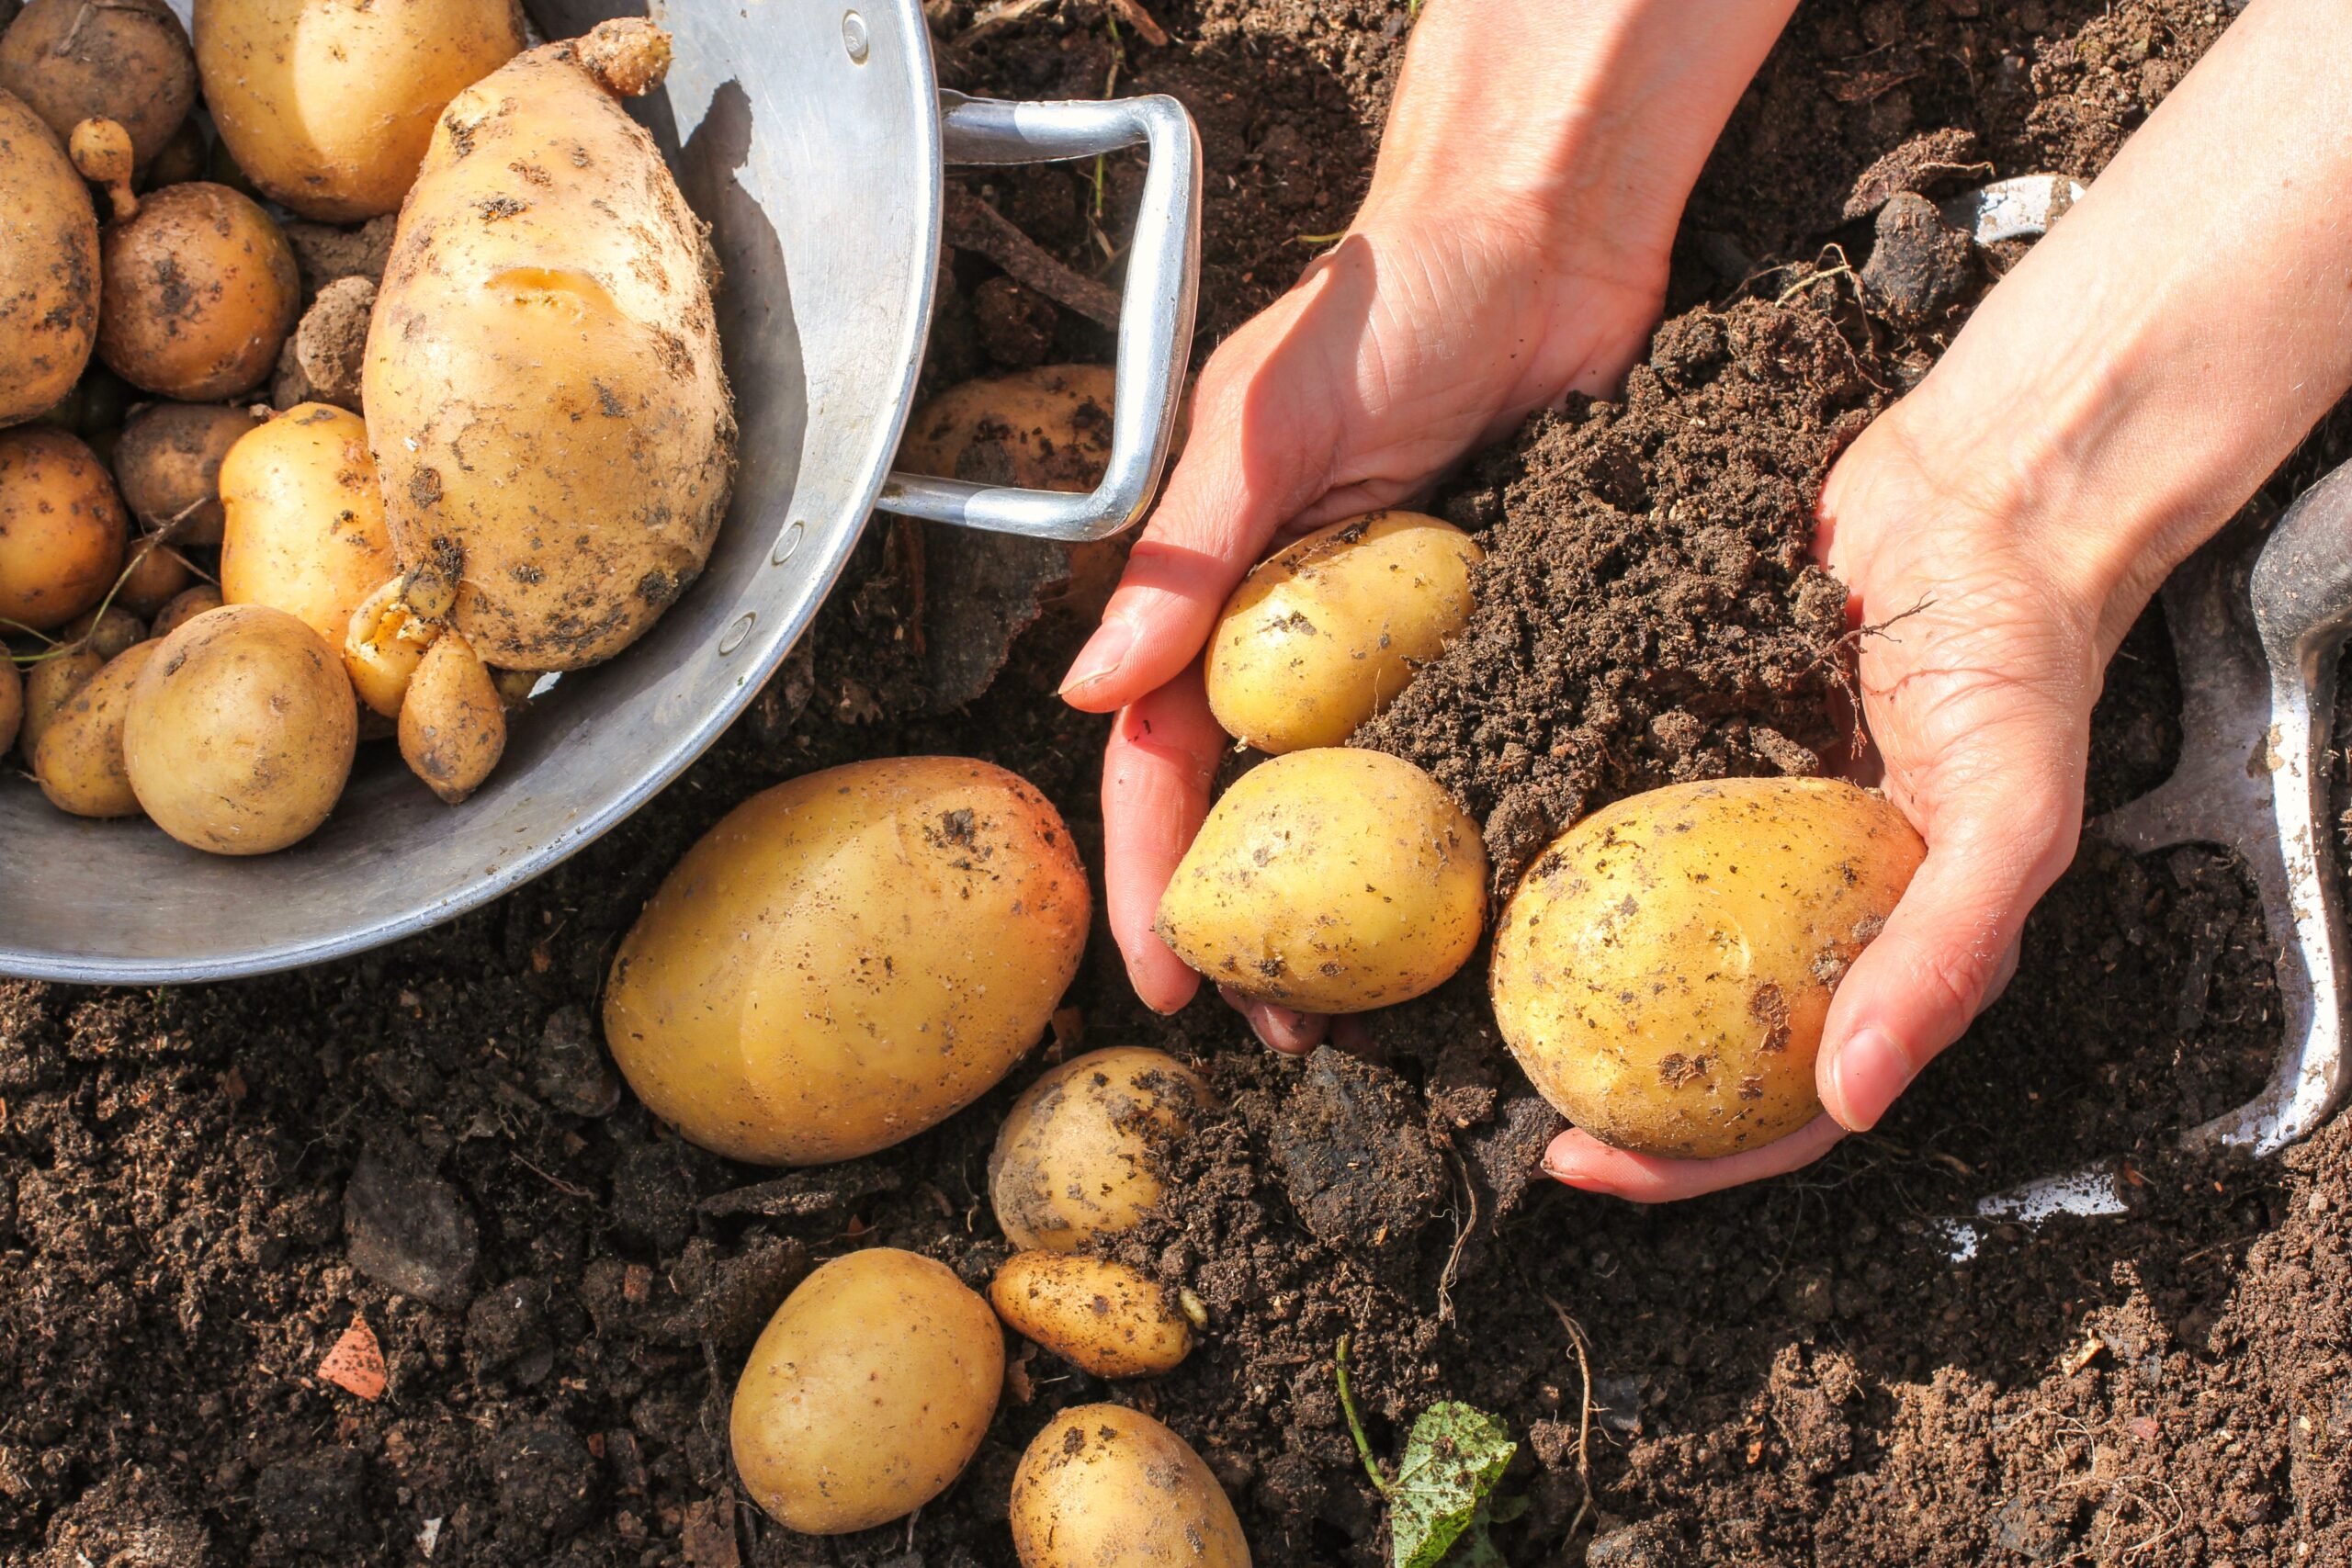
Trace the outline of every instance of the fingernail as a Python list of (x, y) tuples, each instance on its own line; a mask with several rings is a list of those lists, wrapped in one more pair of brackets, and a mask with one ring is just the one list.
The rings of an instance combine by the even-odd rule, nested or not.
[(1080, 651), (1058, 690), (1063, 695), (1114, 675), (1120, 669), (1136, 638), (1135, 627), (1123, 618), (1107, 618)]
[(1876, 1028), (1865, 1028), (1848, 1039), (1832, 1062), (1831, 1074), (1838, 1105), (1832, 1108), (1838, 1121), (1852, 1132), (1866, 1131), (1878, 1122), (1917, 1075), (1908, 1057), (1892, 1037)]

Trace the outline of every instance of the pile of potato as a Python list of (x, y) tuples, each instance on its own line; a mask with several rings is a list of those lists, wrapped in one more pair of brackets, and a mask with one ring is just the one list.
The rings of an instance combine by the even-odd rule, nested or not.
[(728, 503), (737, 434), (719, 353), (708, 244), (651, 141), (619, 102), (661, 82), (669, 36), (644, 20), (610, 21), (581, 39), (530, 48), (514, 0), (406, 0), (394, 6), (321, 6), (307, 0), (198, 0), (191, 37), (162, 0), (29, 0), (0, 36), (0, 734), (58, 808), (91, 818), (145, 816), (182, 842), (223, 854), (266, 853), (307, 837), (334, 810), (361, 741), (390, 739), (426, 786), (454, 804), (482, 784), (504, 750), (508, 720), (541, 676), (606, 660), (641, 635), (701, 570)]

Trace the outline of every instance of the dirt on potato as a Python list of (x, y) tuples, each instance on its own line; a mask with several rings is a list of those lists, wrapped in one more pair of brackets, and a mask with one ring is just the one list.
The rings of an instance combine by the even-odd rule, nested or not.
[[(1193, 1442), (1228, 1489), (1261, 1565), (1385, 1563), (1382, 1502), (1354, 1458), (1332, 1371), (1341, 1333), (1371, 1444), (1393, 1461), (1415, 1412), (1443, 1397), (1497, 1412), (1522, 1444), (1503, 1487), (1529, 1503), (1495, 1538), (1510, 1563), (2295, 1566), (2352, 1561), (2352, 1134), (2342, 1122), (2264, 1166), (2185, 1163), (2177, 1134), (2258, 1087), (2279, 1029), (2268, 932), (2225, 855), (2086, 851), (2033, 919), (2010, 990), (1877, 1131), (1781, 1181), (1657, 1211), (1560, 1190), (1532, 1168), (1557, 1126), (1494, 1039), (1479, 964), (1428, 998), (1372, 1018), (1365, 1056), (1272, 1057), (1213, 999), (1163, 1021), (1136, 1004), (1099, 917), (1079, 980), (1042, 1051), (976, 1107), (899, 1147), (842, 1166), (782, 1173), (732, 1165), (668, 1136), (616, 1083), (594, 1021), (611, 951), (667, 867), (729, 807), (782, 777), (862, 757), (946, 751), (990, 758), (1036, 783), (1100, 869), (1099, 723), (1051, 700), (1082, 616), (969, 616), (1020, 631), (990, 688), (957, 706), (933, 692), (923, 534), (876, 524), (817, 626), (733, 730), (651, 807), (553, 873), (479, 913), (361, 958), (242, 985), (135, 992), (0, 982), (0, 1562), (31, 1568), (290, 1563), (1006, 1566), (1008, 1484), (1023, 1445), (1059, 1407), (1106, 1397), (1145, 1407)], [(1477, 626), (1379, 728), (1380, 742), (1430, 762), (1507, 850), (1614, 794), (1704, 772), (1802, 771), (1831, 744), (1835, 625), (1803, 552), (1808, 491), (1856, 421), (1917, 379), (2007, 257), (1981, 255), (1961, 291), (1896, 325), (1856, 291), (1888, 201), (1997, 174), (2092, 174), (2229, 20), (2229, 8), (2165, 0), (1808, 0), (1728, 130), (1684, 224), (1670, 319), (1626, 400), (1543, 420), (1433, 500), (1486, 532), (1488, 594)], [(984, 1192), (997, 1122), (1045, 1062), (1102, 1044), (1153, 1044), (1199, 1065), (1224, 1101), (1171, 1155), (1176, 1200), (1107, 1249), (1195, 1292), (1211, 1319), (1198, 1350), (1167, 1378), (1110, 1386), (1018, 1344), (997, 1424), (965, 1478), (910, 1521), (831, 1541), (789, 1536), (742, 1500), (725, 1455), (727, 1398), (758, 1326), (814, 1261), (873, 1242), (923, 1250), (978, 1286), (1007, 1252)], [(1207, 164), (1202, 352), (1288, 283), (1361, 196), (1412, 9), (1349, 0), (1144, 1), (1170, 44), (1145, 42), (1125, 6), (933, 6), (945, 84), (1010, 97), (1173, 91), (1200, 118)], [(928, 378), (1108, 354), (1102, 328), (959, 254)], [(2104, 811), (2160, 781), (2179, 749), (2178, 676), (2159, 616), (2128, 637), (2095, 716), (2088, 810)], [(962, 177), (1074, 277), (1116, 282), (1094, 232), (1123, 236), (1139, 172), (1119, 160)], [(2098, 1157), (2120, 1162), (2124, 1215), (1954, 1231), (1981, 1196)], [(2279, 500), (2352, 448), (2339, 413), (2271, 485)]]

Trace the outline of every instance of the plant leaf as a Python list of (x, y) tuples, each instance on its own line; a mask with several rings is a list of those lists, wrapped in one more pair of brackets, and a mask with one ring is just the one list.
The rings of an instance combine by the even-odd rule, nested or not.
[[(1502, 1421), (1469, 1405), (1449, 1402), (1430, 1405), (1417, 1418), (1391, 1491), (1393, 1560), (1396, 1568), (1433, 1568), (1480, 1518), (1481, 1506), (1503, 1474), (1517, 1448)], [(1481, 1528), (1465, 1561), (1472, 1565), (1499, 1562)]]

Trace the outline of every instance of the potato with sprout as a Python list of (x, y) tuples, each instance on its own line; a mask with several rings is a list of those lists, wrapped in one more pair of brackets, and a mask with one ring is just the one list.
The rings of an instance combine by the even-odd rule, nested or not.
[(82, 120), (104, 118), (123, 126), (133, 165), (143, 172), (183, 127), (196, 100), (198, 76), (188, 34), (165, 0), (28, 0), (16, 20), (0, 32), (0, 86), (32, 107), (62, 141)]

